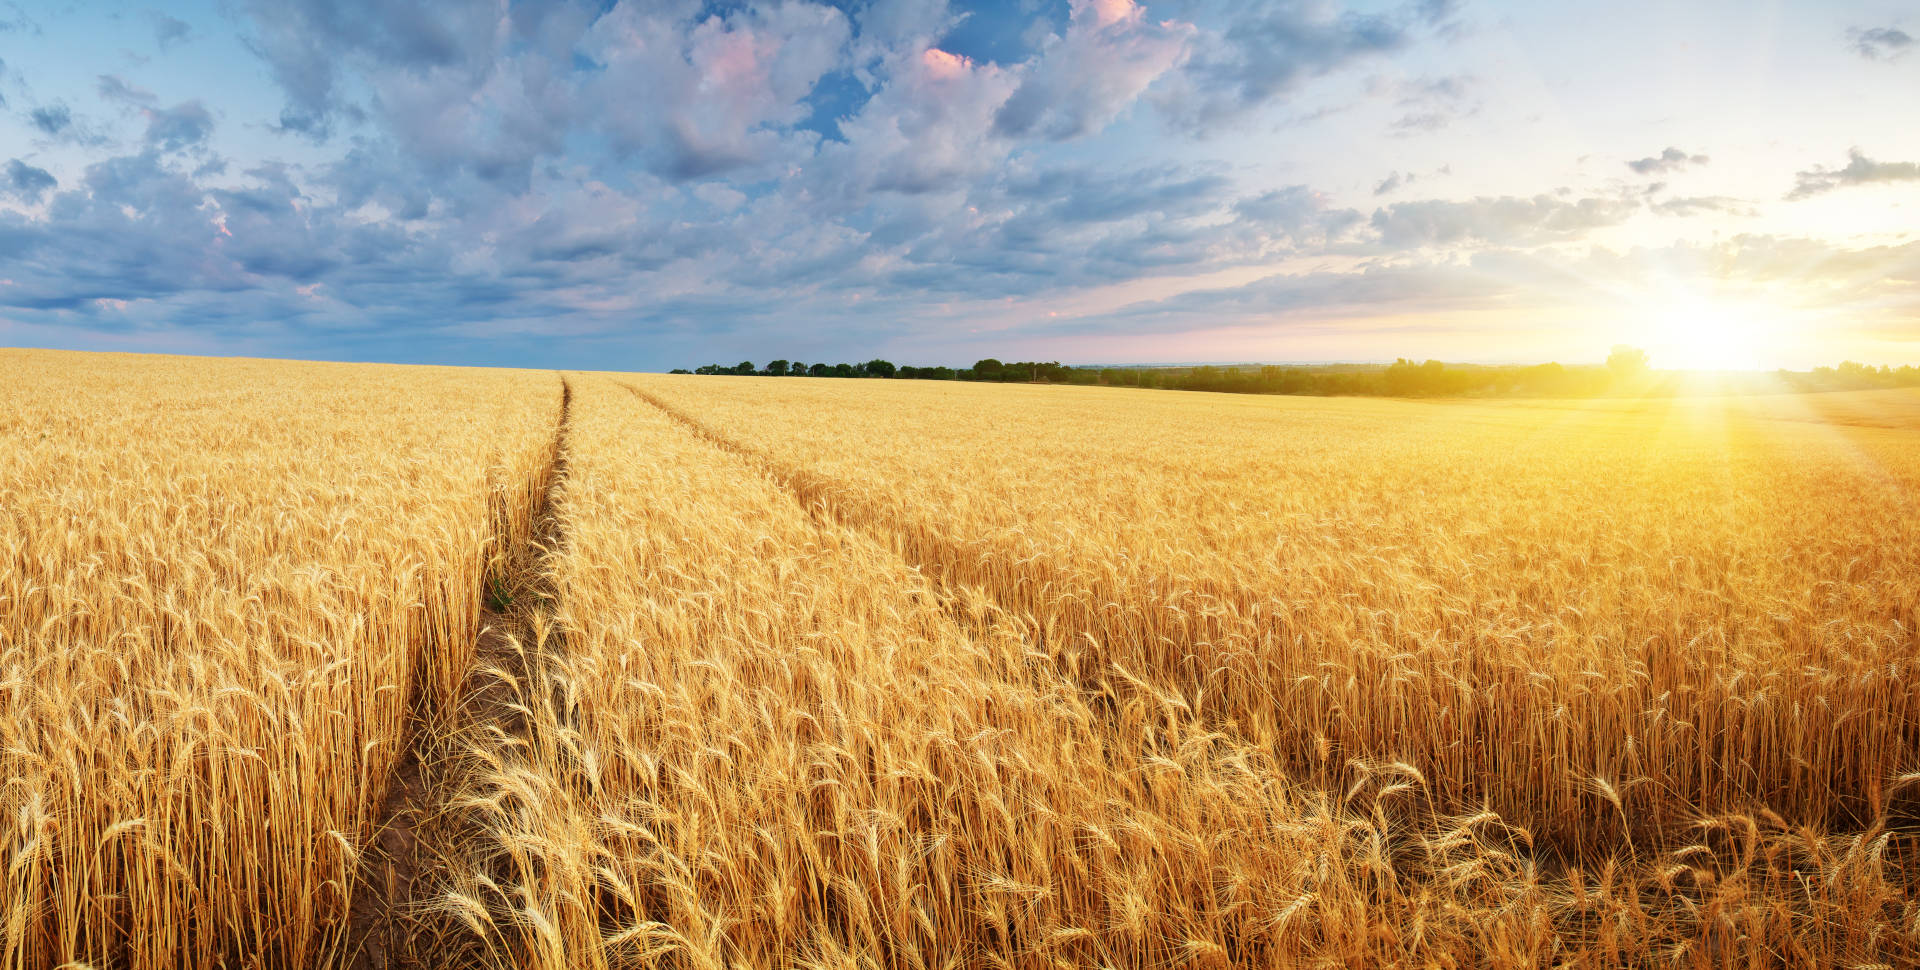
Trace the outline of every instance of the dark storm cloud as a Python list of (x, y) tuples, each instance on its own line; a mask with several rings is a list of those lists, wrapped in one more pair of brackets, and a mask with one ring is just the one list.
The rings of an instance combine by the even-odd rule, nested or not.
[(1920, 178), (1920, 163), (1908, 162), (1880, 162), (1869, 159), (1858, 147), (1849, 151), (1849, 163), (1841, 169), (1831, 169), (1819, 166), (1796, 173), (1795, 186), (1784, 197), (1789, 200), (1799, 200), (1823, 194), (1843, 187), (1916, 180)]
[(1710, 158), (1703, 154), (1690, 154), (1676, 147), (1667, 147), (1660, 154), (1626, 162), (1628, 168), (1640, 175), (1656, 175), (1682, 171), (1691, 166), (1701, 166), (1709, 163)]

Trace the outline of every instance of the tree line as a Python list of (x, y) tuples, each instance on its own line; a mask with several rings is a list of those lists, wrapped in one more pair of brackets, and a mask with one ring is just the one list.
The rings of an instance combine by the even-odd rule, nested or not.
[(674, 369), (675, 374), (905, 379), (1068, 384), (1270, 394), (1408, 396), (1453, 396), (1499, 394), (1570, 396), (1602, 393), (1623, 377), (1646, 370), (1646, 355), (1630, 348), (1617, 348), (1607, 367), (1569, 367), (1556, 363), (1522, 366), (1449, 365), (1433, 359), (1419, 364), (1403, 358), (1390, 365), (1287, 365), (1160, 367), (1076, 367), (1055, 361), (1003, 361), (986, 357), (965, 368), (901, 366), (880, 358), (858, 363), (807, 363), (777, 359), (760, 368), (748, 360), (732, 366), (709, 364), (692, 370)]
[(1808, 372), (1782, 372), (1783, 379), (1800, 390), (1858, 390), (1903, 387), (1920, 387), (1920, 367), (1907, 365), (1895, 368), (1884, 365), (1877, 367), (1853, 361), (1844, 361), (1836, 367), (1817, 367)]
[[(1671, 375), (1655, 380), (1647, 354), (1636, 347), (1616, 346), (1604, 365), (1477, 365), (1398, 359), (1393, 364), (1192, 366), (1172, 367), (1075, 367), (1055, 361), (1003, 361), (986, 357), (965, 368), (910, 366), (876, 358), (862, 363), (807, 363), (777, 359), (760, 368), (750, 361), (672, 370), (676, 374), (904, 379), (1037, 383), (1131, 387), (1235, 393), (1412, 397), (1518, 396), (1523, 397), (1585, 397), (1624, 391), (1662, 390), (1673, 384)], [(1880, 368), (1848, 362), (1807, 372), (1778, 371), (1774, 377), (1798, 390), (1837, 390), (1920, 385), (1920, 367)], [(1751, 381), (1742, 386), (1758, 391), (1762, 385)]]

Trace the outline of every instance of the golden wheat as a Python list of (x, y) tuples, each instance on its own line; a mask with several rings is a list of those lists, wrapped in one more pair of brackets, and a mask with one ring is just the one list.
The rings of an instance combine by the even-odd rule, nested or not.
[[(451, 867), (408, 878), (410, 897), (376, 896), (471, 941), (404, 955), (403, 964), (544, 968), (1784, 967), (1920, 965), (1920, 562), (1920, 398), (1898, 394), (1560, 404), (1295, 400), (1078, 388), (604, 375), (549, 374), (5, 352), (0, 427), (0, 967), (332, 966), (353, 958), (346, 928), (401, 759), (440, 752), (420, 834)], [(481, 636), (487, 589), (516, 602)]]
[[(1427, 405), (1380, 401), (1288, 401), (1171, 395), (1148, 407), (1126, 391), (880, 385), (842, 393), (833, 382), (651, 380), (646, 392), (947, 582), (986, 588), (1003, 604), (1042, 623), (1052, 651), (1074, 654), (1088, 684), (1115, 683), (1119, 671), (1188, 701), (1222, 729), (1277, 753), (1295, 773), (1338, 788), (1351, 758), (1410, 762), (1454, 811), (1485, 803), (1576, 857), (1671, 817), (1765, 806), (1796, 823), (1864, 825), (1884, 811), (1888, 781), (1920, 761), (1920, 439), (1915, 430), (1845, 427), (1810, 416), (1799, 401), (1669, 401), (1625, 415), (1602, 408)], [(1619, 782), (1619, 810), (1590, 782), (1595, 777)]]
[(550, 459), (561, 384), (553, 374), (9, 352), (0, 357), (0, 782), (0, 967), (314, 966), (337, 951), (359, 860), (405, 734), (411, 697), (449, 691), (467, 666), (488, 563), (525, 532)]
[[(633, 379), (633, 401), (602, 380), (582, 392), (560, 510), (567, 542), (549, 561), (561, 607), (518, 693), (530, 717), (524, 737), (477, 738), (471, 749), (486, 834), (444, 900), (512, 966), (1526, 966), (1895, 964), (1920, 958), (1920, 908), (1895, 856), (1913, 850), (1887, 788), (1913, 753), (1910, 557), (1897, 491), (1868, 484), (1846, 499), (1793, 480), (1747, 480), (1745, 496), (1776, 518), (1747, 524), (1692, 480), (1643, 495), (1660, 472), (1698, 474), (1739, 496), (1733, 447), (1764, 451), (1773, 432), (1685, 418), (1395, 409), (1364, 401), (1252, 414), (1224, 427), (1217, 400), (993, 389)], [(1849, 579), (1844, 610), (1794, 588), (1795, 569), (1826, 560), (1741, 561), (1811, 515), (1828, 547), (1876, 557)], [(1913, 473), (1897, 441), (1840, 436), (1824, 467), (1859, 476), (1875, 446), (1884, 477)], [(1808, 790), (1762, 787), (1781, 761)], [(1142, 430), (1163, 449), (1146, 459), (1133, 444)], [(1710, 566), (1666, 560), (1718, 549)]]

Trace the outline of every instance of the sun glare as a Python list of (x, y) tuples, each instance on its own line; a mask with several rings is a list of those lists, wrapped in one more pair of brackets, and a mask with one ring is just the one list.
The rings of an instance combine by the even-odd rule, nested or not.
[(1647, 328), (1643, 341), (1655, 367), (1690, 370), (1754, 370), (1766, 368), (1782, 325), (1777, 310), (1757, 303), (1722, 301), (1698, 295), (1663, 301), (1647, 313)]

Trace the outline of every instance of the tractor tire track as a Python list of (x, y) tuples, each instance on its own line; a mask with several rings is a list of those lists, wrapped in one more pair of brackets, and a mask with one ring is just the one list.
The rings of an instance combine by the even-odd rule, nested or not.
[[(1179, 596), (1118, 613), (1091, 606), (1094, 598), (1080, 591), (1085, 579), (1062, 565), (1037, 557), (1018, 560), (998, 554), (991, 539), (959, 540), (892, 503), (870, 497), (842, 482), (781, 461), (722, 435), (652, 394), (624, 382), (620, 385), (701, 439), (760, 470), (816, 517), (867, 534), (938, 586), (953, 591), (963, 587), (983, 592), (1005, 615), (1028, 628), (1032, 641), (1046, 649), (1059, 673), (1084, 693), (1094, 709), (1112, 717), (1121, 705), (1137, 698), (1170, 716), (1195, 718), (1230, 735), (1252, 741), (1224, 716), (1209, 716), (1205, 699), (1219, 697), (1227, 681), (1247, 683), (1247, 673), (1207, 658), (1210, 646), (1226, 632), (1220, 624), (1208, 619), (1202, 605), (1223, 600), (1226, 592), (1191, 584)], [(1144, 616), (1163, 629), (1144, 635), (1136, 626)], [(1280, 703), (1269, 694), (1264, 703)]]
[(358, 970), (417, 970), (482, 966), (482, 942), (437, 905), (451, 863), (475, 826), (450, 806), (465, 788), (464, 743), (495, 725), (512, 737), (523, 737), (527, 727), (501, 672), (523, 684), (533, 662), (528, 648), (557, 651), (562, 644), (543, 621), (554, 612), (556, 594), (544, 564), (564, 543), (562, 518), (552, 499), (566, 482), (573, 386), (562, 376), (562, 399), (547, 465), (528, 485), (538, 496), (529, 522), (517, 525), (496, 510), (493, 529), (504, 554), (486, 570), (478, 634), (457, 692), (450, 702), (437, 702), (429, 690), (415, 688), (413, 724), (404, 753), (392, 774), (373, 843), (364, 848), (345, 941), (346, 966)]

